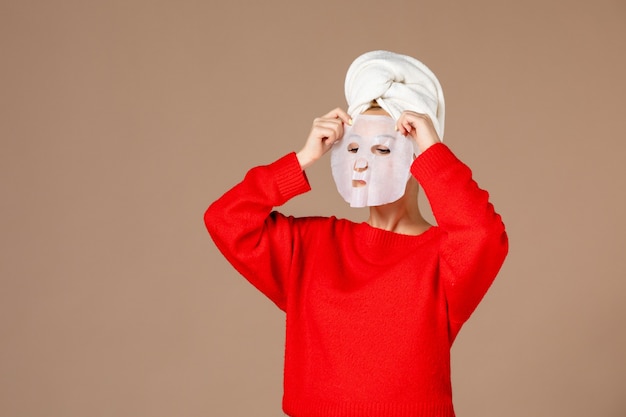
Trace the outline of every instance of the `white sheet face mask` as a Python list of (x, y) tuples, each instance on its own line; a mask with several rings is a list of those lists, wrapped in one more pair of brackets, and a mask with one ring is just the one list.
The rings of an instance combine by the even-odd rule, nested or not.
[(395, 122), (391, 117), (378, 115), (365, 115), (361, 114), (354, 118), (353, 126), (346, 126), (343, 138), (334, 144), (331, 153), (331, 164), (332, 174), (340, 194), (352, 207), (378, 206), (396, 201), (404, 195), (407, 182), (411, 176), (410, 167), (413, 161), (414, 148), (413, 141), (409, 138), (405, 137), (395, 130)]

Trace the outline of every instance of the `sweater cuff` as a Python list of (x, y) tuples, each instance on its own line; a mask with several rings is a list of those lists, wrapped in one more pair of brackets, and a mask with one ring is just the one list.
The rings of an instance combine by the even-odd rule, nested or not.
[(420, 182), (428, 179), (441, 173), (441, 170), (451, 165), (459, 162), (459, 160), (445, 144), (441, 143), (436, 143), (420, 154), (413, 162), (411, 169), (412, 175)]
[(297, 159), (295, 152), (291, 152), (269, 165), (269, 167), (274, 175), (279, 192), (284, 202), (300, 194), (307, 192), (311, 189), (309, 182)]

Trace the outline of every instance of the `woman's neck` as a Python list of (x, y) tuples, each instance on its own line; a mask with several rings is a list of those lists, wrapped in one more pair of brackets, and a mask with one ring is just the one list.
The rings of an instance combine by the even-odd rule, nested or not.
[(424, 219), (419, 210), (417, 199), (417, 193), (407, 192), (405, 195), (395, 202), (379, 206), (374, 206), (370, 207), (370, 215), (367, 223), (373, 227), (402, 234), (413, 235), (419, 235), (432, 226)]

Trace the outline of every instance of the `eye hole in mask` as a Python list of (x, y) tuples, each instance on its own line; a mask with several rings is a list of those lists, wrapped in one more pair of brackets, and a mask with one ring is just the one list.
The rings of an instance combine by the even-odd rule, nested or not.
[(372, 145), (371, 151), (372, 153), (380, 155), (388, 155), (392, 152), (391, 151), (387, 146), (381, 145), (374, 145), (373, 147)]

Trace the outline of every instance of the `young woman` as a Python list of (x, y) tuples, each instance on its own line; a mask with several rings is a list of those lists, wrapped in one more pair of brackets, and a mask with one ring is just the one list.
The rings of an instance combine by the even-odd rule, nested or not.
[[(488, 193), (477, 186), (469, 169), (439, 140), (443, 127), (443, 98), (434, 75), (415, 59), (385, 51), (375, 51), (358, 58), (349, 70), (346, 84), (374, 86), (369, 94), (347, 92), (349, 112), (338, 108), (315, 120), (303, 148), (268, 165), (252, 168), (242, 181), (212, 204), (205, 213), (205, 223), (217, 247), (239, 272), (286, 313), (286, 336), (283, 409), (291, 417), (366, 417), (453, 416), (450, 373), (450, 348), (463, 323), (468, 319), (488, 289), (504, 261), (509, 246), (503, 223), (488, 200)], [(274, 212), (274, 208), (310, 189), (304, 170), (332, 149), (333, 173), (340, 193), (352, 206), (369, 205), (369, 219), (361, 224), (333, 217), (293, 217)], [(418, 182), (425, 192), (438, 225), (432, 227), (421, 215), (417, 204)], [(403, 73), (381, 92), (377, 84), (389, 65)], [(419, 70), (428, 77), (410, 77)]]

